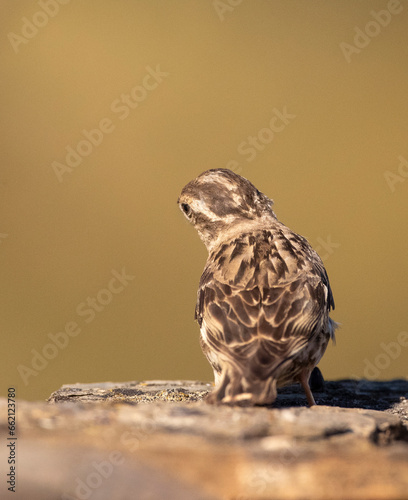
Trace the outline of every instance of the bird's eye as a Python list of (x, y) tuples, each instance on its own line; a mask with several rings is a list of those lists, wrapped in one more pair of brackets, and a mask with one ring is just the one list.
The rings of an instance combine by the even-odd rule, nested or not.
[(189, 218), (191, 217), (192, 213), (192, 211), (190, 205), (186, 204), (187, 203), (183, 203), (182, 202), (181, 207), (185, 215)]

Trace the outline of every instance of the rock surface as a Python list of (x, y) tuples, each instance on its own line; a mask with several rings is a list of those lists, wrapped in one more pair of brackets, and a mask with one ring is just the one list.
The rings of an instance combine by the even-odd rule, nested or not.
[[(319, 406), (306, 408), (304, 395), (297, 385), (281, 390), (274, 407), (239, 408), (207, 405), (202, 399), (212, 388), (211, 384), (187, 381), (162, 381), (66, 385), (52, 394), (48, 403), (31, 403), (19, 401), (17, 413), (17, 486), (14, 498), (36, 500), (72, 499), (122, 500), (208, 500), (325, 499), (408, 499), (408, 399), (408, 380), (396, 380), (385, 382), (345, 380), (336, 382), (326, 382), (323, 391), (314, 395)], [(4, 444), (7, 436), (7, 402), (3, 398), (0, 402), (0, 424)], [(3, 479), (8, 467), (3, 445), (0, 464)], [(8, 493), (3, 481), (0, 491)]]

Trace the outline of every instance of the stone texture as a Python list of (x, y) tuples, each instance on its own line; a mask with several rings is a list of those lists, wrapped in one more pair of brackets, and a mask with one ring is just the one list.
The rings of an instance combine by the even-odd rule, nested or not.
[[(66, 385), (52, 394), (48, 403), (31, 403), (20, 401), (18, 407), (18, 469), (16, 498), (35, 500), (67, 499), (164, 499), (190, 500), (342, 499), (408, 499), (408, 388), (408, 380), (378, 382), (346, 380), (326, 383), (323, 391), (315, 394), (319, 406), (307, 409), (304, 396), (297, 386), (282, 389), (274, 407), (240, 408), (207, 405), (202, 399), (213, 386), (204, 383), (187, 381), (162, 381)], [(0, 400), (0, 423), (2, 434), (6, 434), (7, 414), (5, 400)], [(6, 457), (0, 456), (1, 475), (7, 463)]]

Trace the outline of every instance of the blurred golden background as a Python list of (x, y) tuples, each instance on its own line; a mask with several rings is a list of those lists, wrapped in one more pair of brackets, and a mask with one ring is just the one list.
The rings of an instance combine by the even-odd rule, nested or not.
[[(206, 258), (206, 249), (175, 205), (182, 186), (206, 169), (228, 167), (243, 175), (274, 200), (277, 218), (307, 238), (325, 261), (337, 306), (332, 318), (341, 323), (336, 347), (330, 346), (320, 365), (326, 378), (366, 376), (379, 379), (407, 376), (408, 330), (407, 286), (408, 142), (408, 3), (397, 1), (291, 1), (183, 0), (177, 2), (124, 0), (71, 1), (55, 0), (9, 2), (1, 1), (1, 222), (0, 226), (2, 347), (0, 357), (2, 388), (17, 387), (19, 398), (43, 399), (64, 383), (164, 379), (212, 379), (212, 372), (198, 345), (198, 327), (193, 318), (197, 286)], [(270, 128), (274, 115), (282, 117), (277, 131)]]

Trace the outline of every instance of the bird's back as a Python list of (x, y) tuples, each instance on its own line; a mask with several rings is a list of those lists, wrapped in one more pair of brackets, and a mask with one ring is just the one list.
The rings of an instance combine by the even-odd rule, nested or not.
[(304, 365), (310, 365), (312, 369), (320, 359), (334, 330), (329, 315), (330, 308), (335, 308), (328, 278), (322, 261), (306, 240), (277, 221), (266, 229), (258, 229), (241, 234), (221, 244), (210, 253), (199, 285), (196, 315), (201, 331), (201, 344), (217, 376), (221, 379), (221, 367), (227, 366), (224, 384), (220, 383), (219, 392), (212, 397), (222, 400), (249, 393), (257, 402), (272, 402), (276, 394), (276, 385), (284, 385), (296, 381)]

